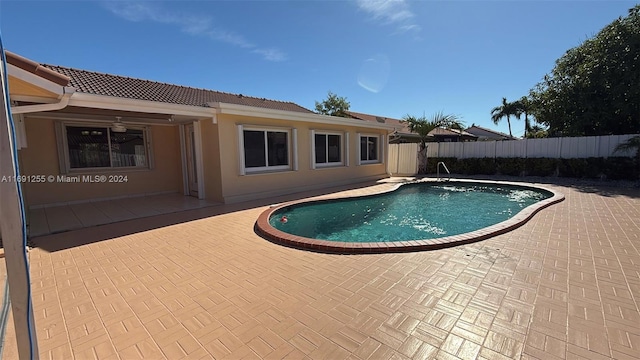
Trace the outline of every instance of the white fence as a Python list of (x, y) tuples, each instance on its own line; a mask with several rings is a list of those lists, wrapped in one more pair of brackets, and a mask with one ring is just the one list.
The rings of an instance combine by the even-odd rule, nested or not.
[(417, 143), (404, 143), (402, 144), (389, 144), (388, 159), (388, 165), (389, 163), (388, 171), (393, 174), (412, 175), (417, 173), (418, 169), (417, 159), (418, 145)]
[[(514, 140), (506, 141), (451, 142), (428, 143), (427, 152), (428, 158), (444, 158), (451, 157), (460, 159), (467, 158), (582, 158), (597, 157), (606, 158), (612, 156), (634, 156), (633, 151), (623, 152), (614, 154), (614, 150), (618, 144), (625, 142), (630, 138), (638, 135), (616, 135), (581, 137), (570, 137)], [(404, 175), (417, 173), (417, 159), (418, 143), (389, 144), (389, 172)]]

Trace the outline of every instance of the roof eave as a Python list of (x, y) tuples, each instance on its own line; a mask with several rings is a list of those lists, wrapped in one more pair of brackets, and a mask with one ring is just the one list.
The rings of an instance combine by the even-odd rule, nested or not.
[(47, 68), (34, 61), (9, 51), (5, 50), (5, 54), (7, 63), (39, 77), (61, 86), (66, 86), (69, 84), (70, 78), (64, 75)]
[(312, 113), (308, 113), (262, 108), (243, 105), (215, 102), (207, 105), (217, 109), (217, 113), (222, 114), (259, 117), (264, 118), (307, 122), (345, 126), (345, 125), (364, 128), (384, 129), (389, 131), (395, 129), (395, 126), (379, 123), (373, 123), (356, 119), (341, 117), (337, 117)]
[(146, 100), (132, 99), (109, 96), (83, 93), (76, 92), (71, 98), (69, 102), (69, 106), (114, 110), (175, 115), (187, 116), (201, 118), (215, 118), (215, 109), (199, 106), (166, 103)]
[(64, 94), (64, 90), (65, 86), (57, 83), (39, 75), (35, 73), (24, 69), (9, 63), (7, 67), (7, 71), (9, 76), (14, 77), (56, 95), (56, 96), (60, 97)]

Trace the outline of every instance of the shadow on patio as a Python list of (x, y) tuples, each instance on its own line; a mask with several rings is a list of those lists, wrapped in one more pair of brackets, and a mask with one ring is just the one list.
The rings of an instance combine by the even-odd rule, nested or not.
[[(74, 220), (75, 228), (69, 228), (53, 234), (46, 234), (30, 237), (30, 246), (37, 247), (49, 252), (53, 252), (119, 237), (206, 218), (213, 217), (233, 212), (311, 197), (373, 186), (377, 182), (368, 182), (298, 193), (272, 198), (256, 200), (228, 205), (204, 201), (182, 196), (186, 201), (193, 199), (194, 204), (188, 204), (192, 208), (183, 210), (171, 206), (157, 207), (162, 204), (174, 203), (176, 195), (168, 195), (164, 197), (140, 197), (127, 199), (128, 203), (136, 202), (138, 208), (150, 208), (142, 215), (119, 221), (111, 221), (100, 224), (83, 226), (78, 222)], [(72, 216), (70, 205), (61, 207)], [(159, 212), (162, 208), (166, 211)]]

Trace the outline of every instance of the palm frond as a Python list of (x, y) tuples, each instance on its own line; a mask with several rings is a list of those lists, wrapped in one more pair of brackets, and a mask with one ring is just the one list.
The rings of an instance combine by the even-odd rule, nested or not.
[(632, 151), (632, 150), (636, 150), (636, 152), (640, 152), (640, 136), (636, 136), (629, 139), (625, 142), (618, 144), (614, 150), (614, 153)]

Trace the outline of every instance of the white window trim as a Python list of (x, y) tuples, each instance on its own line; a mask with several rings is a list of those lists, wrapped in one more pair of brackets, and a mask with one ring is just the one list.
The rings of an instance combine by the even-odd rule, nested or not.
[[(384, 140), (384, 136), (380, 134), (358, 133), (357, 146), (357, 157), (358, 165), (379, 164), (384, 162), (382, 160), (383, 156), (383, 148), (382, 144)], [(377, 160), (361, 160), (361, 139), (364, 137), (373, 137), (378, 139), (377, 148)]]
[[(298, 168), (297, 149), (297, 129), (293, 128), (274, 127), (254, 125), (249, 125), (237, 124), (238, 138), (239, 170), (239, 175), (244, 175), (258, 173), (281, 172), (286, 171), (297, 170)], [(253, 131), (274, 132), (283, 132), (288, 134), (287, 138), (288, 152), (288, 165), (255, 167), (247, 168), (245, 162), (244, 139), (244, 130)], [(264, 155), (268, 157), (268, 151), (266, 151)], [(266, 163), (268, 164), (268, 159), (265, 159)]]
[(55, 124), (60, 170), (60, 174), (79, 173), (90, 173), (110, 171), (111, 172), (124, 172), (147, 171), (153, 169), (153, 162), (151, 136), (150, 126), (140, 125), (127, 125), (127, 129), (142, 130), (143, 134), (143, 139), (145, 146), (146, 166), (136, 166), (114, 167), (116, 166), (99, 167), (71, 168), (66, 127), (95, 127), (107, 129), (110, 133), (110, 125), (103, 122), (80, 122), (58, 121)]
[[(338, 167), (345, 166), (345, 159), (348, 159), (348, 155), (345, 150), (345, 139), (347, 134), (337, 131), (311, 130), (311, 142), (310, 161), (312, 169)], [(316, 144), (315, 139), (315, 135), (336, 135), (340, 137), (340, 147), (341, 153), (339, 162), (328, 162), (328, 153), (327, 156), (327, 163), (317, 163), (315, 157), (315, 148)], [(327, 149), (328, 152), (328, 146)]]
[(297, 129), (293, 128), (291, 131), (291, 135), (292, 149), (291, 155), (293, 159), (293, 165), (292, 163), (293, 169), (294, 171), (298, 171), (298, 147), (297, 143), (298, 143)]

